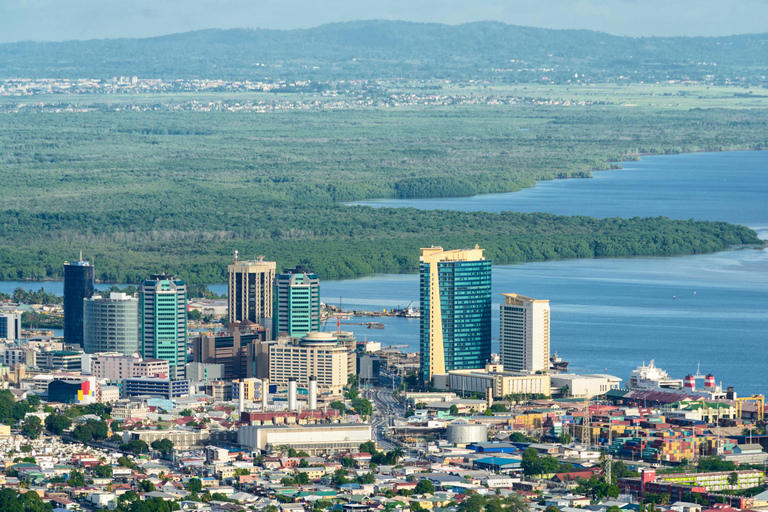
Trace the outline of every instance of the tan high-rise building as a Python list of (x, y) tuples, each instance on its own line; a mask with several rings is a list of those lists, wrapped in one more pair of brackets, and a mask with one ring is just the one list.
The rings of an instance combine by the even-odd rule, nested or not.
[(505, 369), (520, 371), (547, 371), (549, 367), (550, 347), (550, 308), (548, 300), (539, 300), (513, 293), (501, 295), (506, 298), (500, 309), (500, 342), (501, 362)]
[(271, 327), (271, 320), (273, 316), (273, 287), (276, 270), (276, 262), (264, 261), (261, 256), (255, 261), (238, 261), (236, 250), (234, 263), (228, 266), (228, 323), (238, 323), (248, 321)]

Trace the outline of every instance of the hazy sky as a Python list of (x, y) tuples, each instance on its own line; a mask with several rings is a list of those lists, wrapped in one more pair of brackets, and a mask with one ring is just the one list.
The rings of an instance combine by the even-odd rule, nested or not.
[(768, 0), (436, 0), (0, 0), (0, 43), (34, 39), (43, 41), (116, 37), (146, 37), (206, 28), (304, 28), (332, 22), (366, 19), (396, 19), (454, 24), (483, 20), (493, 20), (514, 24), (552, 28), (576, 28), (598, 30), (619, 35), (641, 36), (694, 35), (726, 35), (742, 33), (768, 32)]

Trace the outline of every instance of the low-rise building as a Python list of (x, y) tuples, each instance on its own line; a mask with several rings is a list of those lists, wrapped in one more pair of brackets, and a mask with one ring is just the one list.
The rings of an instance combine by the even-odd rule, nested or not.
[(313, 424), (311, 425), (257, 426), (242, 426), (238, 432), (238, 444), (251, 448), (270, 451), (275, 447), (282, 445), (289, 445), (298, 451), (304, 451), (311, 455), (320, 454), (330, 454), (351, 451), (357, 451), (362, 443), (370, 441), (372, 437), (371, 424)]
[(603, 395), (612, 390), (619, 389), (622, 379), (615, 376), (604, 374), (553, 374), (551, 377), (551, 385), (552, 389), (560, 392), (565, 396), (572, 397), (593, 397)]
[(186, 379), (172, 380), (166, 379), (144, 378), (123, 379), (123, 397), (142, 396), (146, 396), (164, 398), (171, 400), (175, 398), (189, 396), (190, 390), (190, 382)]

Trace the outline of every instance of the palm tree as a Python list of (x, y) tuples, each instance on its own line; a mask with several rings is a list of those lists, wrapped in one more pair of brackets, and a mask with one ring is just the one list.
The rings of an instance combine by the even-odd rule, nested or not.
[(405, 453), (402, 447), (398, 446), (391, 451), (394, 461), (395, 465), (397, 465), (400, 458), (404, 457)]

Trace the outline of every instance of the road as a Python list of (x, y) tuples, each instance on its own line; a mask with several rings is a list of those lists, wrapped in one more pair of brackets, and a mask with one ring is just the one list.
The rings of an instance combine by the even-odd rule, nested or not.
[(373, 388), (370, 395), (375, 405), (376, 411), (372, 420), (372, 427), (375, 441), (380, 448), (384, 450), (390, 450), (396, 446), (385, 438), (385, 430), (390, 423), (392, 418), (403, 416), (403, 408), (395, 398), (390, 388)]

